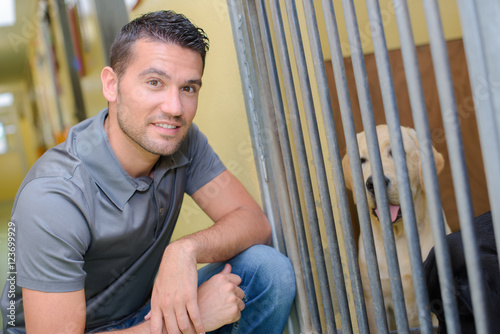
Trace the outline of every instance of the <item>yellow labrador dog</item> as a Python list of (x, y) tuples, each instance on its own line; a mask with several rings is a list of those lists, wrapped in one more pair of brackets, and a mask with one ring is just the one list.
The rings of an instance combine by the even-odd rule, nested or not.
[[(412, 281), (409, 254), (400, 207), (396, 170), (394, 165), (390, 143), (388, 126), (384, 125), (377, 125), (377, 134), (380, 148), (380, 152), (386, 184), (392, 222), (408, 316), (410, 327), (418, 327), (418, 313)], [(418, 144), (415, 130), (407, 127), (401, 127), (403, 142), (406, 158), (421, 247), (422, 258), (425, 259), (430, 250), (434, 246), (422, 174)], [(357, 136), (367, 197), (377, 256), (386, 311), (390, 328), (395, 329), (394, 309), (391, 295), (388, 268), (386, 260), (381, 225), (379, 221), (372, 178), (372, 174), (365, 135), (362, 131)], [(361, 235), (359, 241), (359, 262), (370, 326), (372, 330), (376, 329), (366, 263), (364, 244)], [(343, 168), (347, 187), (352, 190), (352, 182), (349, 161), (347, 155), (343, 157)], [(432, 147), (437, 173), (441, 172), (444, 166), (444, 160), (441, 154)], [(446, 223), (446, 231), (450, 234), (450, 228)]]

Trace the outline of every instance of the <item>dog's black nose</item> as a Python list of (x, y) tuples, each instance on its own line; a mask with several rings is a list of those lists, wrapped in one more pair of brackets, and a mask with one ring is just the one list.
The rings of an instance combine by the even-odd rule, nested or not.
[[(371, 176), (367, 179), (366, 184), (366, 188), (370, 193), (375, 194), (373, 182), (372, 176)], [(390, 179), (385, 176), (384, 175), (385, 180), (385, 184), (386, 188), (388, 187), (390, 183)]]

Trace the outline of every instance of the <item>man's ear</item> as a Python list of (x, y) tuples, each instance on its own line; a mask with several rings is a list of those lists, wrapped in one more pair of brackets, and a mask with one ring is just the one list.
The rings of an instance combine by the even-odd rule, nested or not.
[(101, 78), (103, 90), (103, 95), (108, 102), (116, 102), (118, 90), (118, 79), (116, 74), (112, 68), (108, 66), (103, 68), (101, 74)]

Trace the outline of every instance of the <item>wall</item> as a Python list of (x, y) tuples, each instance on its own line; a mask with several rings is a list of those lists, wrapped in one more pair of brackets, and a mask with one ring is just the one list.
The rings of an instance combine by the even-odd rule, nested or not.
[(10, 107), (11, 115), (9, 123), (4, 125), (13, 125), (15, 130), (13, 134), (8, 136), (9, 152), (0, 155), (0, 201), (10, 201), (14, 198), (18, 188), (29, 169), (36, 159), (37, 155), (37, 143), (33, 126), (31, 103), (26, 85), (21, 81), (18, 81), (0, 86), (0, 93), (9, 92), (13, 93), (14, 97), (14, 104)]
[[(453, 0), (437, 0), (441, 15), (441, 19), (446, 40), (452, 40), (461, 38), (462, 34), (459, 18), (457, 3)], [(381, 0), (378, 1), (381, 12), (383, 26), (388, 49), (393, 50), (400, 48), (400, 44), (395, 15), (394, 0)], [(423, 4), (422, 0), (405, 0), (408, 6), (409, 15), (411, 19), (415, 43), (417, 45), (423, 45), (428, 44), (429, 40), (427, 29)], [(365, 54), (369, 53), (373, 53), (373, 46), (371, 40), (371, 31), (368, 19), (368, 14), (366, 8), (366, 0), (354, 0), (359, 28), (362, 47)], [(333, 0), (336, 18), (339, 29), (339, 35), (342, 45), (342, 50), (345, 57), (350, 54), (342, 7), (342, 0)], [(329, 60), (331, 57), (329, 53), (323, 15), (321, 9), (321, 0), (314, 0), (319, 25), (325, 54), (325, 59)]]

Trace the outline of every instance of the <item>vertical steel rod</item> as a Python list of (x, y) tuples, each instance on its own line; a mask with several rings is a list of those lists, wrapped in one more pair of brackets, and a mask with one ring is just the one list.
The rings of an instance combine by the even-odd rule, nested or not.
[[(304, 105), (305, 113), (308, 121), (307, 124), (314, 164), (324, 220), (326, 226), (333, 226), (334, 220), (326, 173), (316, 117), (307, 67), (300, 31), (295, 3), (290, 1), (286, 1), (288, 17), (296, 59)], [(341, 300), (345, 298), (345, 287), (342, 273), (338, 274), (338, 268), (333, 268), (336, 283), (337, 293), (337, 297)], [(328, 240), (330, 247), (330, 251), (338, 252), (338, 244), (336, 244), (336, 238), (335, 231), (332, 227), (327, 233)], [(332, 260), (336, 260), (340, 263), (340, 257), (337, 253), (332, 253)]]
[[(358, 321), (358, 328), (361, 333), (369, 333), (368, 324), (358, 263), (356, 246), (354, 240), (351, 215), (350, 214), (344, 177), (342, 170), (342, 164), (338, 142), (331, 100), (325, 68), (323, 55), (316, 18), (314, 6), (312, 0), (303, 0), (304, 9), (313, 59), (322, 112), (325, 131), (329, 150), (330, 162), (333, 173), (334, 183), (344, 238), (355, 307)], [(343, 330), (349, 330), (350, 327), (345, 328), (344, 323), (351, 320), (348, 313), (343, 319)], [(343, 303), (340, 299), (338, 303)]]
[[(295, 148), (298, 158), (299, 172), (302, 185), (307, 217), (309, 224), (318, 225), (318, 219), (313, 194), (312, 185), (302, 128), (300, 121), (299, 109), (296, 96), (296, 91), (294, 85), (290, 61), (286, 42), (284, 28), (279, 1), (271, 1), (271, 9), (273, 20), (275, 33), (277, 37), (277, 46), (285, 89), (292, 127)], [(321, 326), (318, 318), (313, 318), (313, 329), (317, 332), (321, 332)], [(305, 226), (301, 226), (302, 232)], [(298, 226), (297, 231), (301, 230)]]
[(389, 129), (391, 141), (391, 146), (398, 179), (399, 198), (404, 221), (405, 233), (408, 243), (410, 258), (412, 269), (412, 276), (417, 305), (421, 333), (433, 333), (431, 318), (429, 308), (429, 303), (425, 281), (425, 276), (422, 263), (422, 257), (414, 206), (407, 167), (405, 150), (404, 148), (396, 99), (389, 59), (380, 9), (378, 1), (374, 0), (366, 0), (366, 1), (374, 46), (375, 56), (387, 123)]
[(378, 142), (370, 94), (368, 86), (364, 57), (362, 50), (354, 5), (353, 0), (342, 0), (342, 4), (344, 13), (353, 63), (353, 68), (358, 92), (363, 124), (369, 150), (370, 164), (373, 174), (373, 178), (375, 189), (375, 195), (380, 214), (380, 221), (383, 233), (384, 245), (388, 266), (389, 275), (397, 327), (399, 333), (409, 333), (408, 322), (400, 273), (392, 225), (390, 217), (388, 202)]
[(424, 181), (433, 234), (439, 276), (447, 327), (449, 332), (458, 333), (458, 315), (454, 293), (449, 254), (445, 237), (446, 233), (445, 228), (438, 182), (429, 129), (424, 96), (421, 82), (411, 24), (406, 1), (402, 0), (394, 0), (394, 5), (400, 38), (404, 66), (407, 79), (409, 93), (415, 127), (418, 139)]
[(494, 225), (497, 249), (500, 249), (500, 176), (498, 172), (498, 166), (500, 166), (500, 155), (499, 130), (496, 126), (496, 121), (495, 114), (500, 113), (500, 110), (495, 110), (495, 106), (491, 87), (500, 83), (490, 82), (489, 69), (487, 66), (485, 45), (486, 41), (482, 38), (477, 7), (489, 3), (487, 2), (479, 4), (475, 1), (467, 0), (468, 1), (460, 0), (458, 2), (462, 26), (467, 27), (463, 32), (463, 36), (467, 61), (478, 125), (481, 147), (486, 174), (487, 186)]
[(372, 297), (377, 328), (377, 332), (381, 334), (388, 332), (385, 309), (375, 248), (373, 237), (369, 210), (364, 185), (358, 146), (357, 147), (356, 131), (354, 122), (342, 52), (336, 17), (333, 3), (329, 0), (322, 0), (322, 5), (331, 54), (334, 75), (338, 96), (348, 155), (351, 162), (350, 165), (357, 205), (358, 217), (360, 224), (364, 247), (366, 251), (365, 255), (366, 259), (371, 293)]
[(305, 233), (296, 175), (292, 159), (292, 154), (282, 99), (279, 85), (279, 81), (271, 38), (269, 27), (267, 19), (267, 14), (264, 0), (256, 1), (257, 16), (259, 20), (264, 48), (268, 51), (264, 53), (266, 59), (271, 89), (275, 104), (274, 110), (277, 120), (276, 124), (280, 139), (289, 189), (291, 205), (294, 219), (303, 270), (302, 274), (304, 278), (309, 310), (305, 310), (310, 316), (316, 330), (320, 332), (320, 321), (311, 266)]
[[(313, 195), (313, 191), (304, 143), (302, 135), (302, 131), (298, 106), (296, 102), (295, 91), (293, 84), (293, 80), (284, 35), (280, 9), (278, 0), (272, 0), (272, 7), (275, 24), (276, 35), (283, 37), (278, 39), (280, 56), (283, 74), (286, 76), (285, 82), (285, 86), (287, 93), (287, 98), (291, 114), (291, 119), (294, 136), (301, 162), (299, 166), (305, 196), (307, 213), (311, 235), (313, 251), (316, 264), (325, 318), (327, 333), (337, 333), (336, 329), (333, 306), (331, 296), (328, 287), (328, 278), (325, 266), (322, 243), (319, 228), (319, 224), (316, 209), (316, 204)], [(297, 60), (297, 65), (300, 71), (304, 71), (305, 59), (301, 45), (302, 41), (294, 38), (296, 51), (299, 56)], [(297, 22), (293, 21), (290, 25), (291, 29), (295, 28), (295, 33), (298, 34)], [(304, 103), (313, 103), (307, 98), (311, 94), (304, 96)], [(313, 146), (313, 151), (317, 155), (318, 148)], [(303, 80), (309, 81), (307, 77)], [(307, 74), (307, 68), (304, 72)]]
[[(305, 294), (300, 272), (301, 268), (295, 237), (289, 237), (294, 227), (288, 228), (289, 221), (284, 221), (282, 225), (279, 223), (280, 219), (289, 220), (289, 214), (290, 208), (278, 207), (278, 195), (282, 203), (288, 201), (288, 197), (283, 192), (283, 187), (276, 183), (287, 184), (277, 175), (273, 177), (273, 173), (280, 173), (277, 159), (281, 154), (272, 154), (273, 149), (270, 138), (264, 138), (262, 127), (264, 114), (257, 111), (262, 110), (259, 92), (259, 86), (256, 74), (254, 60), (250, 50), (250, 39), (245, 18), (243, 14), (244, 10), (240, 0), (228, 0), (228, 4), (233, 32), (238, 58), (245, 101), (254, 150), (255, 160), (260, 182), (263, 206), (273, 228), (273, 245), (281, 251), (285, 251), (283, 248), (279, 248), (281, 244), (276, 238), (281, 232), (282, 226), (287, 242), (286, 250), (288, 255), (294, 266), (297, 285), (297, 299), (296, 304), (298, 308), (299, 324), (303, 330), (310, 330), (310, 325), (307, 320), (307, 307), (301, 307), (302, 303), (309, 299)], [(292, 310), (287, 328), (287, 333), (296, 333), (294, 320), (295, 310)], [(267, 149), (271, 151), (267, 156)]]
[(424, 7), (427, 20), (428, 30), (433, 32), (430, 36), (430, 43), (442, 113), (450, 162), (455, 190), (457, 206), (460, 220), (460, 225), (464, 247), (464, 253), (467, 265), (467, 271), (470, 287), (477, 333), (490, 333), (486, 300), (484, 279), (482, 273), (478, 244), (473, 223), (474, 213), (470, 196), (470, 189), (468, 180), (461, 133), (452, 82), (447, 50), (441, 23), (439, 8), (434, 1), (424, 0)]

